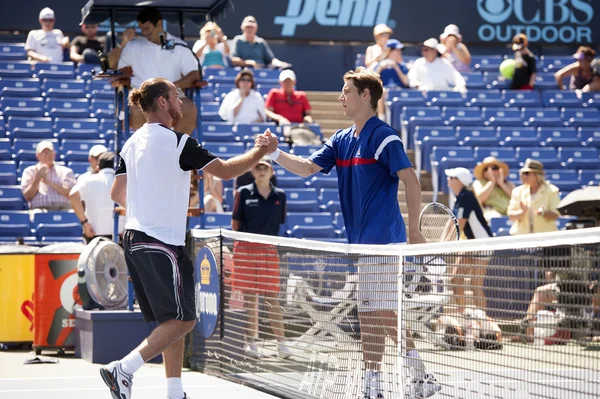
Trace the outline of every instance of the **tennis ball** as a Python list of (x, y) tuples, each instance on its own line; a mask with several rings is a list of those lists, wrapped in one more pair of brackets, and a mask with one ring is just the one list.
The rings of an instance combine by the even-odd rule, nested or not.
[(514, 59), (505, 59), (501, 64), (499, 68), (500, 73), (507, 79), (511, 80), (514, 76), (515, 70), (515, 63)]

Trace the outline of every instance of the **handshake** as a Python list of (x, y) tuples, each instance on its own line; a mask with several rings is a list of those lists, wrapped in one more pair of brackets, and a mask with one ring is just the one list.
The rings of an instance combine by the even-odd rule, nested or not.
[(272, 135), (270, 129), (266, 129), (263, 134), (259, 135), (255, 138), (255, 148), (259, 149), (265, 156), (274, 152), (278, 149), (278, 141), (276, 136)]

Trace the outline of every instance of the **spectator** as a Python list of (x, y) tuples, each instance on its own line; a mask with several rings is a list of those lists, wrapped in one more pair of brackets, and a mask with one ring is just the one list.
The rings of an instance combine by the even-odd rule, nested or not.
[(402, 55), (403, 44), (399, 41), (395, 39), (389, 39), (386, 43), (385, 59), (377, 63), (374, 67), (374, 71), (380, 75), (384, 88), (384, 94), (378, 103), (378, 115), (380, 119), (385, 120), (385, 103), (387, 99), (387, 94), (391, 88), (407, 88), (409, 85), (408, 74), (408, 68), (403, 60)]
[(520, 171), (522, 185), (517, 187), (513, 190), (507, 213), (510, 218), (514, 222), (510, 229), (510, 235), (558, 231), (558, 229), (554, 222), (560, 215), (556, 209), (560, 201), (557, 187), (545, 181), (543, 165), (539, 160), (527, 159), (524, 166)]
[[(203, 193), (204, 197), (203, 202), (205, 212), (210, 212), (223, 213), (223, 184), (221, 179), (207, 172), (203, 172)], [(190, 207), (199, 207), (199, 194), (198, 185), (199, 179), (195, 176), (198, 176), (197, 171), (193, 171), (191, 178), (192, 180), (190, 195)]]
[(285, 69), (291, 67), (290, 64), (279, 60), (275, 57), (267, 42), (262, 38), (256, 35), (258, 28), (256, 19), (252, 16), (246, 16), (241, 24), (242, 34), (233, 38), (231, 60), (233, 65), (237, 66), (257, 68), (269, 67)]
[(486, 158), (474, 168), (474, 174), (477, 180), (473, 184), (473, 188), (476, 196), (483, 207), (483, 213), (488, 223), (492, 218), (506, 216), (513, 189), (515, 188), (514, 184), (508, 180), (509, 168), (507, 164), (498, 160), (494, 156)]
[(386, 43), (390, 38), (394, 31), (385, 24), (379, 24), (374, 27), (373, 32), (374, 39), (376, 43), (368, 47), (365, 54), (365, 66), (368, 68), (375, 66), (377, 62), (383, 61), (386, 57)]
[(289, 69), (281, 72), (279, 76), (280, 85), (279, 89), (271, 89), (268, 95), (265, 103), (267, 116), (276, 122), (280, 125), (288, 125), (292, 123), (313, 123), (313, 119), (311, 115), (311, 107), (305, 92), (295, 90), (295, 86), (297, 81), (295, 73)]
[(45, 140), (38, 143), (36, 150), (36, 157), (39, 163), (24, 169), (21, 181), (21, 188), (24, 198), (28, 203), (30, 209), (39, 209), (45, 211), (58, 211), (71, 209), (67, 198), (71, 189), (76, 184), (72, 169), (54, 163), (55, 157), (54, 144), (50, 141)]
[[(234, 196), (237, 192), (238, 188), (247, 185), (254, 183), (255, 180), (253, 175), (251, 171), (249, 171), (235, 178), (234, 181), (233, 187), (235, 191), (234, 192)], [(275, 173), (274, 172), (272, 176), (270, 179), (271, 184), (274, 186), (278, 186), (277, 178)]]
[(39, 15), (39, 22), (42, 29), (30, 31), (25, 44), (25, 50), (29, 59), (40, 62), (49, 63), (62, 63), (64, 58), (64, 49), (69, 48), (69, 38), (64, 36), (62, 31), (58, 29), (54, 29), (55, 19), (54, 11), (47, 7), (42, 9)]
[[(197, 111), (195, 104), (183, 94), (183, 90), (193, 87), (200, 77), (196, 58), (184, 41), (162, 30), (163, 20), (160, 11), (153, 7), (146, 7), (138, 14), (137, 21), (143, 37), (135, 37), (135, 31), (131, 28), (124, 32), (120, 47), (114, 48), (109, 55), (109, 64), (114, 65), (118, 59), (118, 69), (130, 67), (132, 72), (131, 83), (132, 88), (138, 88), (145, 80), (158, 77), (167, 79), (173, 82), (179, 91), (180, 98), (183, 102), (182, 109), (183, 118), (175, 126), (175, 130), (182, 133), (191, 134), (196, 127)], [(143, 125), (145, 121), (141, 110), (137, 107), (131, 107), (131, 129), (137, 129)], [(161, 43), (175, 43), (174, 47), (166, 46)]]
[(196, 41), (193, 47), (193, 51), (198, 57), (202, 67), (219, 68), (224, 68), (228, 66), (228, 61), (230, 50), (227, 39), (222, 30), (216, 22), (208, 21), (200, 31), (200, 40)]
[(528, 37), (524, 34), (521, 33), (514, 36), (513, 41), (512, 49), (515, 53), (515, 72), (510, 87), (511, 90), (533, 90), (537, 73), (535, 57), (528, 48)]
[(466, 91), (466, 82), (462, 76), (447, 59), (441, 56), (445, 51), (445, 46), (439, 44), (435, 38), (430, 38), (424, 42), (421, 49), (422, 57), (416, 60), (408, 73), (409, 82), (411, 87), (417, 88), (422, 91), (439, 90), (443, 90)]
[[(453, 211), (458, 221), (462, 237), (469, 239), (489, 238), (493, 235), (484, 217), (483, 212), (471, 188), (473, 177), (468, 169), (460, 167), (445, 171), (450, 189), (456, 197)], [(487, 260), (468, 256), (463, 256), (454, 269), (452, 283), (455, 284), (453, 290), (457, 305), (462, 313), (466, 309), (465, 284), (465, 276), (469, 276), (474, 305), (478, 309), (487, 309), (485, 294), (483, 288), (486, 274)]]
[(84, 179), (98, 172), (97, 165), (98, 167), (98, 162), (100, 155), (108, 151), (108, 149), (103, 145), (94, 145), (89, 151), (88, 156), (88, 160), (90, 167), (87, 172), (80, 175), (77, 180), (78, 183)]
[[(258, 295), (263, 295), (270, 308), (268, 319), (279, 344), (278, 351), (280, 357), (285, 358), (290, 356), (290, 350), (283, 342), (285, 336), (281, 308), (279, 301), (280, 282), (279, 259), (276, 247), (266, 244), (237, 241), (234, 244), (234, 265), (232, 275), (232, 288), (241, 290), (245, 295), (244, 302), (247, 313), (246, 343), (245, 350), (248, 355), (254, 357), (260, 357), (255, 341), (258, 336)], [(255, 180), (253, 184), (240, 187), (236, 196), (232, 219), (232, 229), (239, 232), (278, 236), (281, 223), (285, 223), (286, 211), (286, 197), (284, 192), (270, 184), (270, 179), (273, 174), (272, 162), (268, 157), (264, 157), (251, 169)]]
[(98, 24), (82, 24), (81, 31), (82, 30), (83, 34), (75, 37), (71, 44), (70, 55), (71, 60), (76, 63), (100, 64), (100, 59), (98, 53), (104, 49), (106, 37), (97, 38)]
[(596, 52), (592, 48), (585, 46), (581, 46), (573, 56), (577, 61), (561, 69), (554, 74), (557, 84), (560, 89), (564, 89), (563, 80), (569, 76), (571, 77), (569, 85), (569, 90), (580, 90), (593, 81), (593, 72), (591, 67), (591, 63), (594, 59)]
[(591, 82), (586, 85), (582, 90), (582, 92), (591, 92), (600, 91), (600, 59), (595, 59), (590, 65), (593, 73), (593, 77)]
[(262, 96), (255, 89), (254, 73), (248, 69), (244, 69), (238, 73), (235, 79), (235, 86), (237, 87), (226, 95), (221, 104), (219, 111), (221, 118), (231, 123), (251, 123), (262, 122), (266, 120), (265, 104)]
[[(88, 243), (96, 237), (100, 236), (111, 238), (114, 232), (114, 223), (115, 205), (110, 196), (111, 189), (115, 177), (114, 162), (115, 155), (111, 152), (104, 152), (99, 158), (97, 164), (95, 174), (79, 182), (71, 189), (69, 197), (72, 208), (82, 224), (85, 238)], [(119, 223), (119, 233), (123, 234), (124, 218), (120, 218)]]
[(455, 69), (461, 73), (470, 72), (471, 55), (466, 45), (462, 41), (462, 36), (457, 25), (451, 24), (445, 27), (444, 31), (440, 36), (440, 43), (445, 46), (445, 52), (443, 53), (444, 57), (448, 59), (455, 68)]

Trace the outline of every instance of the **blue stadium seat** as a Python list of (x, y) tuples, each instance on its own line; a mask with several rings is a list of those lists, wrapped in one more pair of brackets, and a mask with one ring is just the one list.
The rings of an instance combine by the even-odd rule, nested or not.
[(569, 126), (582, 127), (596, 127), (600, 126), (600, 110), (592, 108), (574, 108), (570, 109), (566, 108), (563, 111), (563, 120), (569, 123)]
[(497, 232), (502, 228), (506, 229), (510, 229), (510, 226), (514, 223), (508, 218), (510, 217), (498, 217), (490, 219), (489, 226), (493, 233)]
[(89, 103), (87, 99), (71, 99), (47, 98), (46, 104), (47, 116), (55, 117), (78, 118), (89, 118), (90, 114)]
[(12, 116), (29, 117), (40, 117), (44, 116), (44, 102), (42, 98), (36, 97), (31, 98), (21, 97), (2, 97), (0, 100), (0, 107), (5, 118)]
[(0, 61), (0, 78), (31, 78), (32, 74), (31, 64), (27, 62)]
[(600, 108), (600, 92), (584, 92), (586, 93), (581, 93), (583, 103), (589, 107), (594, 108)]
[(562, 120), (561, 111), (557, 108), (549, 107), (545, 108), (539, 107), (537, 108), (529, 107), (523, 109), (523, 118), (525, 121), (527, 126), (540, 127), (544, 126), (555, 127), (559, 127), (564, 126), (564, 121)]
[(34, 67), (34, 73), (40, 80), (45, 79), (73, 79), (76, 77), (74, 64), (71, 62), (66, 62), (59, 64), (36, 63)]
[(535, 90), (548, 90), (557, 89), (557, 84), (553, 73), (548, 73), (538, 72), (536, 76), (535, 83)]
[(538, 132), (534, 127), (504, 126), (499, 128), (498, 129), (498, 136), (503, 145), (512, 147), (525, 146), (539, 146)]
[(221, 99), (227, 95), (230, 92), (236, 88), (234, 83), (219, 83), (214, 85), (214, 96), (217, 98)]
[(115, 105), (113, 100), (109, 99), (92, 99), (91, 104), (92, 116), (99, 119), (104, 118), (115, 118)]
[(443, 115), (446, 120), (446, 124), (453, 126), (479, 126), (483, 125), (482, 115), (480, 108), (476, 107), (445, 107), (443, 110)]
[[(15, 242), (15, 239), (21, 237), (29, 237), (31, 234), (31, 225), (29, 213), (26, 211), (14, 211), (2, 210), (0, 213), (0, 237), (10, 239), (10, 241)], [(2, 241), (6, 241), (3, 238)]]
[(318, 212), (314, 213), (304, 212), (296, 213), (292, 212), (288, 212), (287, 217), (287, 224), (290, 228), (290, 229), (296, 226), (309, 226), (324, 227), (329, 226), (333, 227), (332, 222), (332, 214), (325, 212)]
[(338, 188), (338, 181), (337, 174), (333, 173), (334, 169), (329, 175), (321, 174), (323, 173), (318, 173), (311, 178), (310, 179), (310, 187), (320, 190), (326, 188)]
[(314, 188), (307, 188), (295, 189), (289, 188), (285, 190), (287, 198), (287, 208), (288, 212), (319, 212), (319, 204), (317, 192)]
[(482, 146), (474, 148), (474, 153), (475, 157), (478, 161), (482, 161), (487, 157), (492, 156), (506, 163), (511, 168), (518, 168), (519, 164), (515, 157), (515, 149), (508, 147), (502, 147)]
[(473, 70), (478, 71), (498, 71), (501, 63), (504, 61), (504, 57), (496, 55), (491, 55), (487, 56), (472, 56), (471, 63)]
[(417, 171), (424, 170), (430, 171), (429, 157), (434, 146), (453, 146), (458, 145), (458, 140), (455, 129), (452, 127), (440, 126), (431, 127), (427, 126), (419, 126), (415, 129), (414, 140), (416, 167)]
[(559, 217), (556, 221), (555, 219), (555, 224), (559, 230), (565, 230), (568, 223), (576, 220), (576, 218), (568, 216), (564, 216), (566, 217)]
[(211, 122), (202, 123), (201, 128), (202, 136), (200, 142), (235, 142), (238, 138), (233, 131), (234, 125), (229, 123)]
[(71, 212), (49, 212), (45, 213), (35, 213), (32, 225), (33, 225), (36, 231), (36, 237), (40, 240), (46, 237), (80, 237), (82, 234), (82, 228), (76, 215)]
[[(13, 141), (13, 155), (14, 159), (18, 162), (23, 161), (37, 161), (35, 151), (38, 144), (41, 140), (33, 139), (27, 139), (15, 138)], [(58, 147), (58, 141), (54, 139), (51, 140), (57, 150)]]
[(467, 137), (472, 136), (478, 137), (482, 135), (489, 136), (496, 133), (497, 129), (493, 127), (475, 126), (458, 126), (456, 129), (457, 136), (461, 142)]
[(16, 185), (0, 185), (0, 209), (5, 210), (23, 210), (25, 204), (23, 196), (21, 190), (20, 186)]
[(584, 186), (587, 185), (599, 185), (600, 183), (600, 171), (596, 170), (579, 170), (578, 175), (578, 179), (580, 183)]
[(581, 188), (582, 184), (578, 179), (577, 172), (573, 170), (567, 170), (559, 169), (555, 170), (551, 169), (547, 169), (545, 175), (545, 177), (548, 182), (558, 187), (561, 192), (569, 192)]
[(528, 158), (534, 159), (540, 161), (544, 164), (544, 168), (547, 169), (559, 168), (562, 167), (561, 162), (558, 158), (556, 149), (549, 147), (528, 147), (523, 146), (517, 148), (516, 158), (520, 163), (524, 163)]
[(334, 239), (338, 237), (332, 225), (327, 226), (295, 226), (291, 228), (289, 235), (294, 238), (317, 239)]
[(41, 87), (39, 79), (33, 78), (30, 79), (26, 78), (21, 79), (7, 78), (0, 78), (0, 97), (37, 97), (41, 96)]
[(484, 76), (488, 83), (488, 88), (495, 90), (504, 90), (509, 89), (511, 81), (506, 78), (500, 74), (498, 70), (493, 70), (495, 71), (490, 71), (484, 72)]
[(245, 148), (243, 143), (205, 143), (204, 147), (215, 155), (221, 158), (229, 158), (243, 153)]
[(542, 106), (542, 103), (539, 92), (535, 91), (509, 90), (504, 91), (504, 97), (505, 103), (507, 107), (525, 107), (530, 106), (537, 107)]
[(582, 107), (582, 100), (577, 95), (574, 91), (554, 90), (546, 90), (542, 92), (542, 100), (545, 106), (550, 107)]
[[(463, 145), (471, 147), (480, 146), (497, 146), (499, 143), (498, 133), (492, 128), (474, 128), (470, 131), (470, 135), (466, 135), (461, 141)], [(460, 133), (462, 135), (466, 133), (463, 129)]]
[(292, 173), (283, 168), (276, 165), (274, 168), (274, 171), (277, 177), (277, 186), (284, 189), (293, 188), (306, 188), (307, 179)]
[(307, 158), (314, 152), (322, 148), (322, 146), (316, 146), (312, 145), (308, 146), (292, 145), (291, 149), (293, 153), (295, 155)]
[(253, 137), (258, 134), (262, 134), (267, 128), (271, 130), (271, 132), (276, 134), (280, 133), (280, 128), (274, 123), (266, 122), (268, 123), (243, 124), (236, 124), (234, 127), (234, 131), (238, 137)]
[(26, 52), (24, 48), (24, 44), (20, 43), (2, 43), (0, 46), (0, 60), (13, 61), (23, 61), (27, 59)]
[(85, 82), (81, 80), (69, 79), (44, 79), (41, 86), (43, 92), (46, 97), (57, 97), (76, 98), (85, 96)]
[(10, 140), (7, 138), (0, 138), (0, 161), (7, 161), (11, 159), (12, 150), (12, 146)]
[(27, 138), (46, 139), (50, 139), (54, 137), (52, 119), (44, 117), (43, 118), (9, 117), (7, 123), (7, 135), (11, 138)]
[(421, 91), (415, 90), (401, 89), (403, 90), (391, 90), (388, 94), (388, 98), (387, 105), (390, 110), (390, 116), (391, 126), (397, 130), (401, 130), (401, 116), (403, 108), (407, 106), (426, 106), (426, 100)]
[(75, 176), (76, 177), (80, 176), (88, 171), (90, 167), (89, 162), (84, 162), (80, 161), (74, 162), (76, 161), (70, 161), (72, 162), (68, 162), (67, 166), (72, 169)]
[[(209, 212), (205, 214), (205, 229), (212, 229), (222, 227), (222, 228), (231, 229), (232, 214), (231, 212), (221, 213), (211, 213)], [(195, 222), (198, 223), (193, 226), (190, 225), (190, 228), (200, 228), (199, 222)]]
[(600, 148), (600, 127), (592, 128), (583, 127), (578, 129), (579, 131), (579, 137), (583, 145), (587, 147), (593, 147)]
[(484, 76), (481, 72), (470, 72), (466, 73), (461, 74), (465, 80), (467, 89), (469, 90), (476, 89), (485, 89), (487, 85), (487, 82)]
[(280, 71), (275, 69), (260, 68), (262, 69), (254, 69), (254, 76), (257, 83), (270, 83), (279, 86), (279, 77)]
[(572, 63), (575, 61), (572, 56), (542, 56), (543, 68), (545, 72), (555, 72)]
[(225, 211), (231, 211), (233, 210), (234, 200), (234, 189), (231, 187), (224, 187), (223, 194), (223, 207)]
[(17, 183), (16, 162), (11, 160), (12, 161), (0, 161), (0, 184), (5, 185), (13, 185)]
[(503, 107), (505, 102), (504, 101), (502, 93), (498, 90), (469, 90), (467, 93), (468, 102), (470, 106), (485, 107)]
[(90, 93), (92, 98), (99, 99), (114, 99), (115, 92), (114, 89), (109, 81), (99, 80), (93, 80), (90, 84)]
[(563, 147), (581, 147), (581, 144), (577, 130), (574, 128), (539, 128), (539, 135), (540, 143), (545, 146), (556, 147), (554, 148)]
[(336, 189), (321, 189), (319, 195), (319, 199), (322, 205), (326, 204), (330, 201), (338, 201), (340, 200), (339, 195), (339, 191)]
[(402, 125), (402, 129), (406, 136), (404, 144), (406, 148), (412, 148), (413, 144), (410, 139), (413, 137), (414, 129), (418, 126), (443, 126), (444, 124), (440, 107), (435, 106), (423, 107), (414, 107), (404, 107), (401, 115)]
[(446, 106), (464, 106), (466, 102), (465, 96), (462, 93), (453, 91), (443, 91), (431, 90), (426, 93), (426, 99), (430, 105), (443, 107)]
[(256, 91), (264, 97), (266, 98), (266, 97), (271, 90), (280, 88), (280, 84), (279, 83), (267, 82), (263, 82), (261, 83), (256, 85)]
[(95, 145), (106, 145), (106, 141), (98, 139), (99, 140), (86, 140), (70, 139), (66, 139), (61, 142), (60, 150), (61, 154), (65, 154), (69, 151), (79, 151), (84, 152), (87, 154), (91, 148)]
[(522, 124), (522, 120), (521, 111), (519, 108), (496, 108), (486, 107), (482, 109), (482, 111), (484, 120), (487, 120), (486, 125), (491, 126), (517, 126)]
[[(22, 160), (24, 161), (19, 161), (17, 165), (17, 177), (19, 182), (20, 182), (24, 171), (28, 167), (36, 165), (38, 163), (37, 160)], [(60, 162), (54, 162), (61, 165), (64, 163), (59, 161)]]
[(54, 131), (58, 133), (58, 138), (63, 139), (71, 138), (80, 139), (97, 139), (99, 136), (99, 132), (98, 119), (92, 118), (84, 118), (76, 119), (59, 117), (55, 119)]
[[(447, 184), (442, 184), (442, 182), (446, 180), (446, 177), (443, 170), (461, 166), (471, 169), (477, 164), (474, 158), (473, 150), (469, 147), (457, 147), (434, 147), (430, 157), (431, 163), (431, 169), (434, 174), (433, 179), (434, 191), (442, 189), (442, 191), (447, 192)], [(435, 175), (437, 175), (437, 181), (435, 181)]]
[(598, 169), (598, 165), (600, 160), (598, 149), (594, 148), (560, 148), (558, 152), (559, 157), (566, 167), (570, 169)]
[(333, 225), (336, 230), (341, 230), (345, 228), (345, 224), (342, 213), (340, 212), (336, 212), (333, 217)]

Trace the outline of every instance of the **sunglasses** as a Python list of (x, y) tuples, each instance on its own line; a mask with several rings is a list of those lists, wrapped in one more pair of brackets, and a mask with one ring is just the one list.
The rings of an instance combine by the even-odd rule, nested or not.
[(498, 171), (500, 168), (498, 166), (494, 165), (495, 166), (489, 166), (485, 168), (485, 172), (486, 171), (490, 169), (494, 171)]
[(255, 166), (255, 169), (258, 171), (268, 170), (270, 167), (266, 165), (262, 164), (259, 164)]
[(529, 176), (531, 172), (529, 172), (525, 171), (527, 172), (522, 172), (522, 175), (525, 176)]
[(253, 79), (247, 78), (243, 78), (239, 80), (242, 82), (253, 82)]
[(54, 19), (42, 19), (42, 23), (43, 22), (49, 23), (54, 21)]

